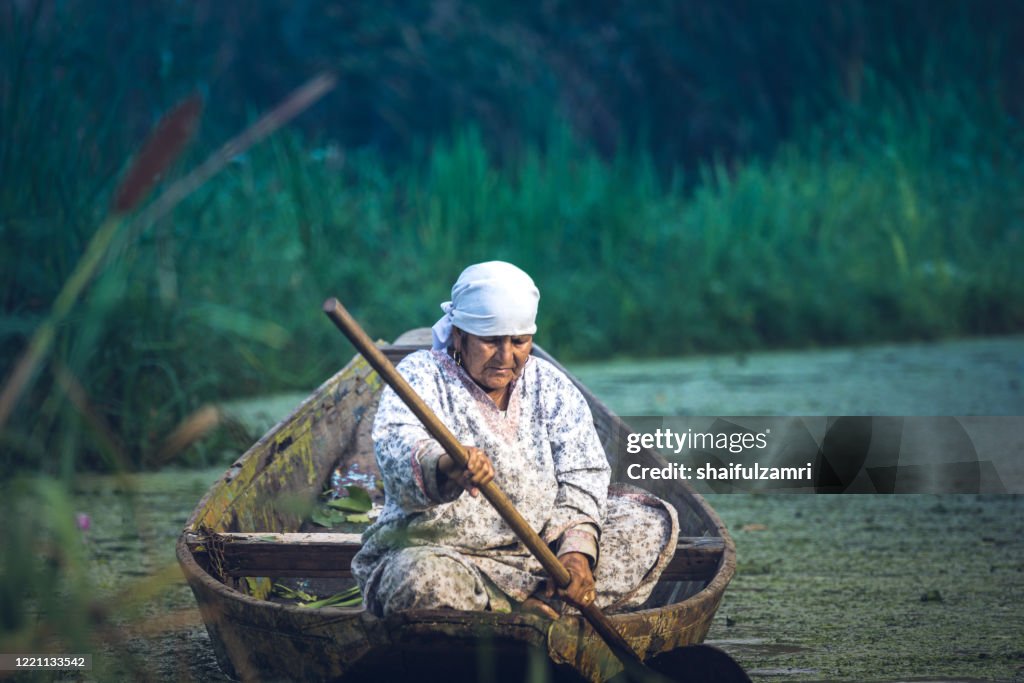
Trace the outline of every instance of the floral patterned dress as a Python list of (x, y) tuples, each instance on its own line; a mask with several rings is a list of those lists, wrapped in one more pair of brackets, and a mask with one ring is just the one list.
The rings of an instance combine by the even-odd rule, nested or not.
[[(443, 350), (413, 352), (400, 363), (397, 369), (463, 445), (479, 447), (493, 461), (495, 481), (526, 520), (558, 553), (583, 552), (591, 558), (598, 593), (597, 604), (613, 611), (639, 606), (648, 596), (675, 549), (679, 526), (674, 508), (648, 493), (630, 486), (609, 486), (610, 469), (584, 397), (566, 376), (545, 360), (530, 356), (519, 379), (512, 385), (507, 411), (502, 411)], [(363, 547), (351, 564), (368, 608), (378, 615), (411, 608), (443, 608), (505, 611), (537, 590), (545, 579), (545, 572), (483, 496), (472, 497), (453, 481), (438, 486), (437, 461), (444, 451), (391, 389), (383, 389), (372, 433), (387, 500), (378, 521), (364, 533)]]

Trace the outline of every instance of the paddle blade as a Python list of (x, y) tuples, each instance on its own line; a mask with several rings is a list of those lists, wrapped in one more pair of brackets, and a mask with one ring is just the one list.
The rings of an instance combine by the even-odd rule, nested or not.
[(693, 645), (665, 652), (645, 661), (646, 665), (663, 676), (676, 681), (685, 681), (693, 683), (752, 683), (750, 678), (736, 660), (722, 650), (709, 645)]
[(631, 666), (612, 679), (612, 683), (665, 683), (669, 681), (681, 683), (751, 683), (751, 680), (741, 666), (729, 655), (720, 649), (707, 645), (691, 645), (662, 653), (644, 661), (643, 666)]

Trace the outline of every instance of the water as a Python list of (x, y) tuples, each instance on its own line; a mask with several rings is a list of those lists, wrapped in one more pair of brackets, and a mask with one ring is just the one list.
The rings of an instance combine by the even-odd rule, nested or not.
[(926, 344), (901, 344), (804, 352), (782, 352), (715, 356), (653, 361), (622, 361), (574, 366), (571, 371), (620, 415), (804, 415), (1024, 415), (1024, 337), (1005, 337)]
[[(93, 654), (96, 680), (151, 678), (155, 680), (229, 680), (220, 672), (190, 589), (185, 584), (174, 556), (174, 545), (193, 507), (222, 471), (222, 467), (203, 471), (169, 471), (124, 477), (84, 476), (76, 481), (74, 504), (76, 511), (88, 516), (89, 528), (82, 535), (92, 561), (92, 580), (99, 591), (108, 596), (111, 613), (118, 615), (111, 628), (97, 631), (98, 650)], [(152, 591), (156, 595), (134, 610), (117, 608), (139, 591)]]
[[(709, 495), (736, 540), (740, 564), (708, 638), (734, 655), (757, 681), (1024, 680), (1024, 496), (801, 496)], [(572, 370), (620, 414), (789, 414), (1024, 415), (1024, 337), (917, 345), (573, 366)], [(164, 472), (123, 479), (84, 476), (78, 483), (74, 505), (91, 519), (85, 541), (89, 546), (97, 585), (117, 602), (132, 587), (147, 587), (147, 575), (170, 569), (171, 582), (106, 637), (108, 644), (94, 653), (104, 666), (130, 670), (157, 680), (223, 680), (190, 592), (174, 569), (174, 542), (191, 509), (222, 468), (205, 471)], [(227, 410), (257, 435), (289, 412), (303, 395), (227, 405)]]
[(707, 497), (733, 533), (738, 553), (738, 573), (727, 591), (708, 638), (738, 658), (755, 680), (893, 681), (929, 676), (935, 679), (1015, 680), (1024, 675), (1024, 605), (1017, 596), (1024, 595), (1024, 497), (959, 495), (837, 496), (721, 495)]

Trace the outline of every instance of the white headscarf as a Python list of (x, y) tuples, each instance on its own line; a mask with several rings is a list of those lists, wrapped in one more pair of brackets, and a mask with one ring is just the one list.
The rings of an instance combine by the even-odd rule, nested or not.
[(441, 307), (445, 314), (432, 328), (434, 349), (445, 349), (449, 345), (453, 325), (464, 331), (477, 336), (533, 335), (537, 330), (535, 321), (540, 294), (531, 277), (514, 265), (499, 261), (492, 261), (469, 266), (461, 274), (451, 290), (452, 300), (442, 303)]

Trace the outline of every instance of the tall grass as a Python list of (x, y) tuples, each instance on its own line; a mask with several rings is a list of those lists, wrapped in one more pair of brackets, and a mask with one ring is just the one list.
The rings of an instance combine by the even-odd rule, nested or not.
[[(138, 207), (189, 140), (198, 118), (201, 101), (193, 96), (163, 119), (115, 189), (111, 210), (92, 235), (58, 291), (48, 313), (40, 317), (8, 370), (0, 392), (0, 432), (11, 453), (0, 478), (0, 510), (9, 522), (0, 536), (0, 650), (27, 652), (89, 652), (96, 646), (120, 648), (124, 631), (117, 622), (137, 618), (140, 606), (165, 593), (180, 576), (175, 566), (167, 567), (132, 585), (118, 585), (124, 596), (96, 596), (83, 550), (90, 517), (72, 514), (68, 484), (87, 456), (99, 453), (118, 474), (141, 463), (127, 461), (123, 440), (136, 434), (139, 407), (156, 416), (152, 401), (138, 401), (121, 413), (102, 402), (112, 393), (97, 395), (92, 369), (109, 367), (100, 356), (122, 333), (111, 324), (111, 310), (124, 316), (139, 299), (123, 286), (139, 251), (135, 240), (140, 230), (166, 217), (175, 205), (216, 174), (230, 160), (304, 109), (333, 86), (333, 79), (323, 74), (311, 80), (176, 183), (131, 220), (125, 215)], [(167, 434), (155, 458), (165, 459), (206, 432), (217, 422), (216, 412), (208, 407), (195, 412)], [(126, 652), (113, 658), (138, 675), (144, 665)], [(134, 487), (122, 476), (123, 494), (138, 522)], [(45, 476), (28, 478), (18, 474), (32, 459)], [(26, 392), (17, 423), (11, 424), (11, 415)], [(91, 444), (79, 441), (83, 426), (92, 434)], [(60, 458), (48, 458), (47, 448), (60, 449)], [(47, 381), (33, 382), (40, 369)], [(25, 205), (13, 202), (14, 216)], [(129, 418), (115, 427), (110, 419)], [(129, 386), (139, 375), (128, 373)], [(138, 536), (147, 535), (140, 521)], [(248, 324), (244, 313), (235, 316)], [(10, 146), (3, 147), (5, 161)], [(17, 312), (8, 319), (18, 322)]]
[[(660, 175), (644, 150), (627, 151), (608, 161), (574, 138), (565, 126), (554, 126), (544, 145), (526, 147), (514, 162), (496, 163), (478, 131), (469, 128), (423, 153), (418, 162), (392, 169), (373, 153), (358, 154), (290, 132), (248, 153), (110, 263), (77, 313), (58, 333), (56, 357), (89, 393), (112, 430), (128, 443), (133, 463), (144, 463), (173, 424), (201, 404), (229, 397), (313, 386), (350, 353), (318, 312), (326, 295), (340, 295), (377, 337), (393, 337), (407, 327), (432, 324), (454, 278), (467, 263), (496, 258), (513, 261), (534, 275), (542, 291), (539, 341), (564, 357), (583, 358), (809, 346), (1024, 330), (1024, 202), (1018, 190), (1024, 177), (1020, 128), (982, 99), (953, 91), (907, 99), (878, 89), (879, 105), (847, 110), (783, 147), (768, 161), (705, 164), (694, 179)], [(67, 408), (67, 394), (45, 376), (24, 408), (25, 422), (4, 432), (6, 465), (37, 460), (45, 453), (94, 452), (100, 457), (78, 463), (103, 467), (101, 444)], [(58, 217), (5, 221), (5, 270), (21, 293), (3, 321), (8, 355), (32, 326), (32, 316), (17, 312), (21, 301), (47, 299), (54, 275), (37, 269), (64, 230)], [(216, 455), (197, 451), (191, 457), (203, 460)]]
[[(560, 127), (543, 147), (528, 147), (515, 164), (496, 164), (478, 132), (471, 128), (438, 145), (417, 165), (389, 172), (374, 157), (352, 158), (290, 138), (240, 163), (234, 177), (195, 215), (192, 252), (180, 255), (193, 272), (190, 298), (216, 299), (219, 307), (196, 321), (210, 328), (225, 308), (249, 312), (251, 330), (279, 324), (290, 340), (271, 354), (281, 365), (255, 366), (268, 341), (238, 340), (253, 369), (268, 378), (323, 372), (338, 359), (330, 330), (319, 321), (315, 304), (328, 292), (347, 298), (374, 333), (390, 338), (408, 326), (430, 324), (458, 271), (470, 262), (496, 257), (514, 261), (533, 274), (542, 288), (540, 341), (564, 356), (598, 358), (614, 354), (661, 354), (904, 339), (1020, 330), (1024, 320), (1021, 298), (1022, 202), (1014, 188), (1022, 176), (1021, 139), (1013, 123), (956, 98), (921, 97), (916, 101), (849, 111), (781, 149), (769, 162), (704, 165), (692, 190), (659, 175), (644, 152), (624, 153), (607, 163)], [(239, 271), (230, 259), (208, 260), (207, 252), (224, 248), (223, 225), (245, 226), (229, 242), (246, 266)], [(212, 282), (237, 282), (217, 291)]]

